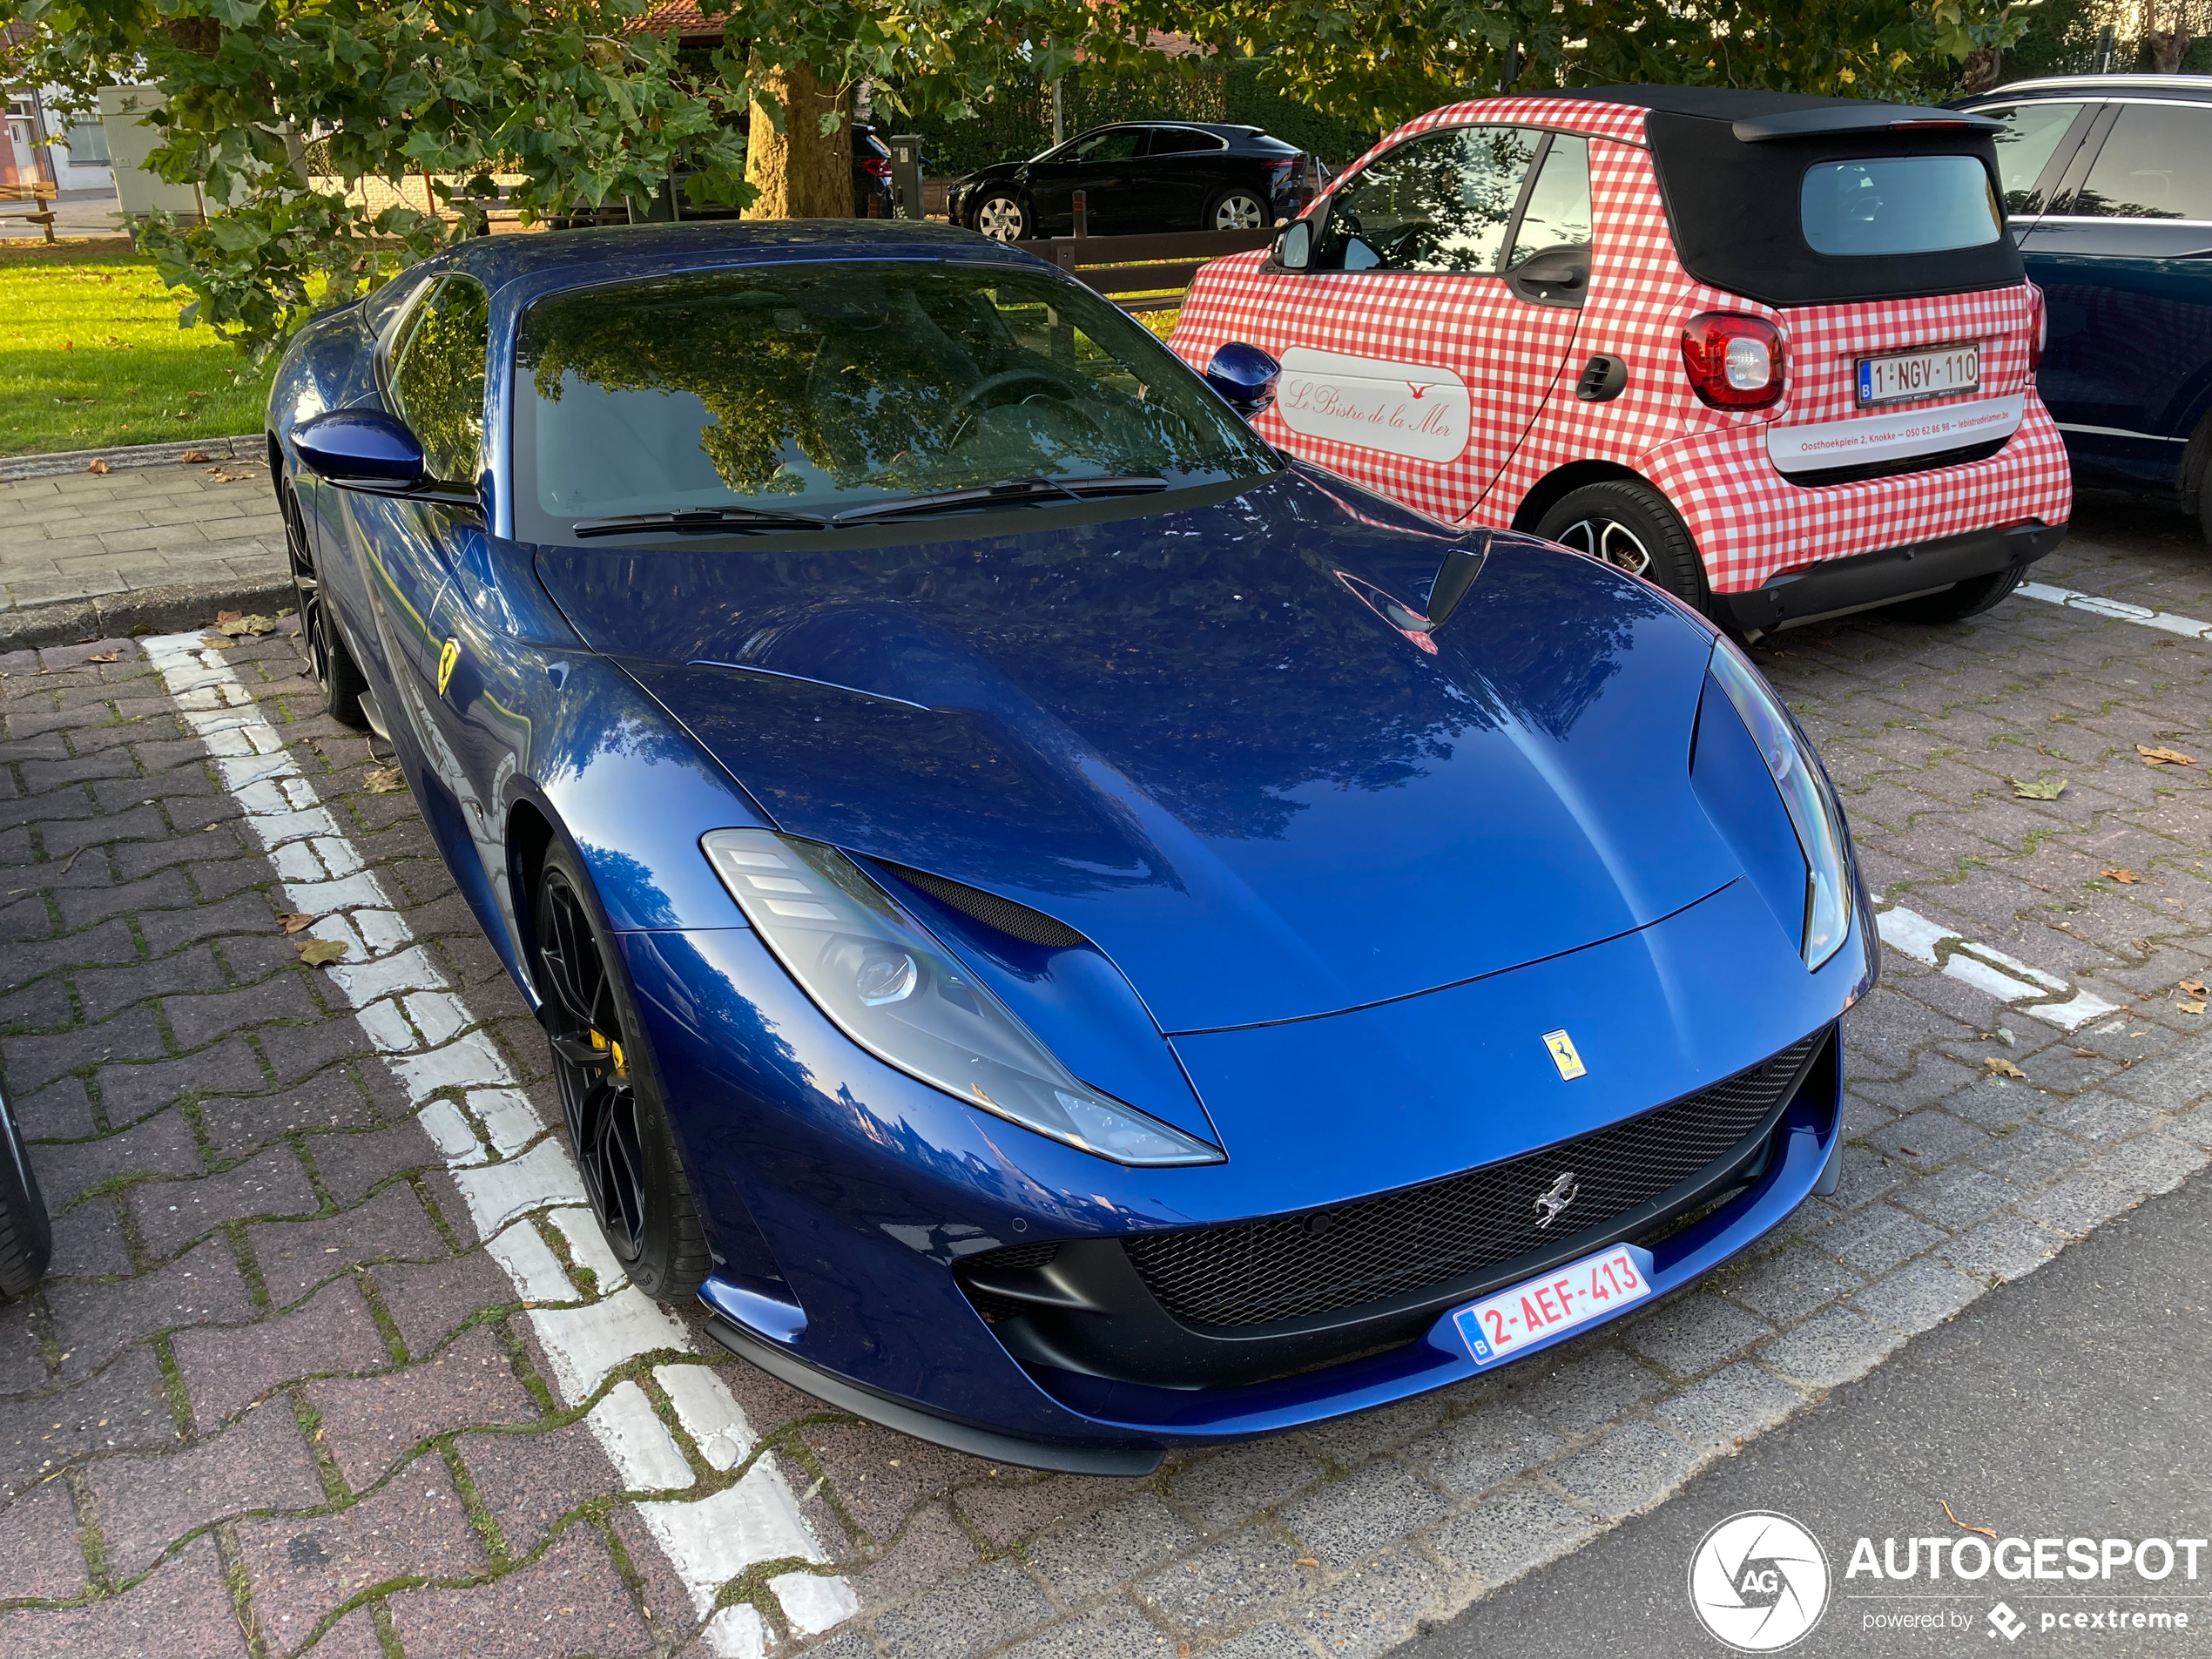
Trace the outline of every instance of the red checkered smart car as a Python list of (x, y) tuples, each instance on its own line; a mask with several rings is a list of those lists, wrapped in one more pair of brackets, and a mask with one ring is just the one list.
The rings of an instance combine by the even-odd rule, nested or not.
[(1745, 636), (1883, 604), (1921, 621), (1952, 621), (1996, 604), (2063, 536), (2072, 499), (2066, 452), (2034, 387), (2043, 307), (2005, 224), (1995, 158), (2000, 124), (1946, 111), (1725, 89), (1634, 87), (1472, 100), (1430, 112), (1388, 136), (1266, 250), (1217, 260), (1198, 272), (1170, 343), (1201, 370), (1225, 341), (1249, 341), (1280, 361), (1276, 397), (1257, 423), (1280, 447), (1447, 522), (1529, 529), (1641, 574)]

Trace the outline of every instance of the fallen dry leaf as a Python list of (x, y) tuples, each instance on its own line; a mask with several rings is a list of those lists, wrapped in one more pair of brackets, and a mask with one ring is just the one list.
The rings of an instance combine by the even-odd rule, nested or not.
[(2195, 758), (2171, 748), (2138, 744), (2135, 748), (2147, 764), (2155, 765), (2165, 765), (2186, 766), (2195, 764)]
[(111, 469), (105, 459), (96, 457), (88, 463), (86, 469), (90, 473), (104, 475), (111, 472)]
[(210, 475), (213, 481), (221, 483), (244, 481), (251, 476), (247, 473), (229, 471), (219, 465), (212, 469)]
[(2177, 981), (2176, 989), (2183, 995), (2196, 998), (2205, 998), (2208, 995), (2208, 985), (2202, 979), (2186, 978)]
[(347, 953), (347, 946), (342, 942), (317, 939), (302, 941), (296, 946), (300, 961), (311, 967), (326, 967), (342, 960)]
[(198, 449), (191, 449), (183, 453), (179, 458), (180, 463), (192, 464), (207, 463), (212, 458), (208, 452)]
[(314, 916), (300, 913), (282, 913), (276, 918), (286, 934), (297, 934), (313, 924)]
[(2118, 867), (2107, 867), (2101, 870), (2100, 874), (2125, 885), (2134, 885), (2141, 879), (2130, 870)]
[(400, 767), (395, 764), (374, 768), (365, 776), (364, 786), (368, 792), (376, 793), (397, 792), (406, 787), (404, 777)]
[(1999, 1537), (1994, 1529), (1961, 1521), (1952, 1510), (1946, 1501), (1939, 1499), (1939, 1502), (1944, 1509), (1947, 1518), (1956, 1526), (1966, 1531), (1979, 1534), (1993, 1540)]
[(2093, 1058), (2097, 1057), (2096, 1051), (2079, 1047), (2072, 1049), (2071, 1053), (2074, 1057), (2086, 1058)]
[(237, 644), (236, 640), (224, 635), (210, 633), (203, 635), (199, 643), (203, 649), (226, 650)]
[(2036, 800), (2056, 800), (2067, 786), (2067, 779), (2052, 772), (2044, 772), (2031, 783), (2011, 779), (2017, 798)]
[(118, 662), (120, 656), (120, 651), (111, 651), (89, 655), (86, 661), (92, 664), (113, 664)]
[(1303, 1567), (1317, 1568), (1321, 1565), (1316, 1558), (1306, 1557), (1295, 1558), (1294, 1564)]
[(2202, 1014), (2206, 1008), (2205, 1001), (2198, 1000), (2181, 1002), (2176, 1005), (2180, 1012), (2195, 1015)]
[(217, 626), (220, 632), (233, 638), (269, 634), (275, 631), (276, 624), (273, 619), (263, 614), (219, 613)]
[(239, 610), (219, 610), (216, 618), (217, 626), (239, 619), (244, 613)]
[(1983, 1062), (1989, 1071), (1997, 1076), (2024, 1080), (2027, 1075), (2012, 1062), (2000, 1056), (1987, 1056)]

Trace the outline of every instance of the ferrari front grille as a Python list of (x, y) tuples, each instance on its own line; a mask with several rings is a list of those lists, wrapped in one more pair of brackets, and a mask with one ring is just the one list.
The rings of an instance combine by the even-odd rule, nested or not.
[[(1448, 1286), (1628, 1215), (1717, 1163), (1759, 1130), (1805, 1069), (1823, 1031), (1709, 1089), (1572, 1141), (1408, 1189), (1314, 1211), (1235, 1224), (1150, 1234), (1125, 1240), (1126, 1252), (1155, 1298), (1178, 1322), (1203, 1329), (1266, 1325), (1392, 1300), (1432, 1287)], [(1563, 1209), (1542, 1204), (1570, 1187), (1574, 1196)]]

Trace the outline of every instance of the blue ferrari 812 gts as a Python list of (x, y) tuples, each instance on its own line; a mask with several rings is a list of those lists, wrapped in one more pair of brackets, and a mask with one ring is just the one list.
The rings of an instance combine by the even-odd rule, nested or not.
[(1306, 1424), (1451, 1384), (1583, 1332), (1714, 1268), (1834, 1182), (1840, 1137), (1838, 1018), (1873, 982), (1878, 948), (1837, 799), (1795, 720), (1733, 644), (1651, 584), (1527, 536), (1446, 527), (1271, 448), (1244, 420), (1274, 393), (1275, 364), (1252, 347), (1224, 346), (1202, 378), (1126, 314), (1027, 253), (948, 227), (819, 222), (652, 226), (483, 239), (431, 260), (298, 334), (274, 381), (267, 439), (313, 668), (334, 717), (386, 734), (446, 862), (548, 1035), (568, 1130), (610, 1245), (646, 1292), (698, 1301), (729, 1349), (844, 1410), (1001, 1461), (1105, 1473), (1143, 1472), (1169, 1449)]

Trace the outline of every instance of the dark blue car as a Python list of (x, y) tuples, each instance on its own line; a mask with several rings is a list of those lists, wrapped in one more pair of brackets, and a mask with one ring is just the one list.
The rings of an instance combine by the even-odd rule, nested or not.
[(549, 1035), (569, 1129), (610, 1245), (649, 1293), (702, 1299), (728, 1347), (842, 1408), (1008, 1462), (1143, 1471), (1170, 1447), (1302, 1424), (1440, 1386), (1543, 1346), (1707, 1271), (1776, 1225), (1838, 1168), (1840, 1015), (1872, 982), (1876, 940), (1834, 794), (1794, 722), (1737, 649), (1669, 596), (1604, 563), (1505, 531), (1460, 534), (1274, 451), (1240, 417), (1271, 394), (1271, 362), (1225, 347), (1204, 381), (1126, 315), (1028, 254), (956, 229), (822, 224), (662, 226), (477, 240), (307, 328), (276, 376), (268, 435), (314, 664), (334, 715), (386, 732), (446, 860)]
[(2204, 489), (2212, 448), (2212, 76), (2087, 76), (2020, 83), (1958, 105), (2006, 123), (1996, 144), (2007, 213), (2031, 278), (2046, 293), (2047, 334), (2038, 388), (2064, 435), (2078, 482), (2174, 494), (2212, 537), (2212, 493)]

